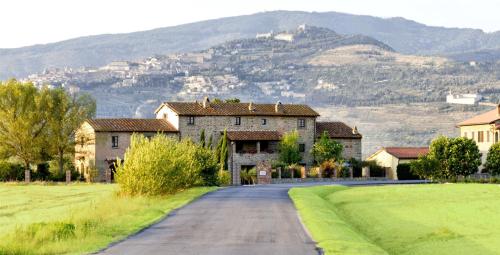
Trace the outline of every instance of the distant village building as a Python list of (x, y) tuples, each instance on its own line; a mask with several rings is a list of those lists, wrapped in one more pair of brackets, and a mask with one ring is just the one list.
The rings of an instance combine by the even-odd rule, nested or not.
[(294, 34), (286, 33), (282, 33), (275, 35), (274, 38), (276, 40), (286, 41), (289, 42), (293, 42), (294, 38)]
[(353, 158), (361, 160), (361, 142), (362, 136), (356, 128), (352, 128), (341, 122), (317, 122), (319, 114), (307, 105), (297, 104), (283, 104), (279, 102), (275, 104), (239, 103), (212, 103), (207, 97), (201, 102), (165, 102), (155, 111), (156, 119), (91, 119), (83, 123), (76, 136), (75, 157), (75, 165), (80, 173), (84, 176), (89, 176), (91, 168), (97, 170), (98, 181), (104, 181), (117, 158), (122, 159), (126, 149), (129, 145), (132, 133), (140, 133), (150, 137), (158, 132), (181, 139), (188, 138), (194, 141), (199, 141), (201, 129), (205, 130), (206, 137), (212, 136), (214, 141), (218, 141), (226, 129), (229, 142), (229, 159), (228, 163), (233, 185), (240, 185), (240, 170), (249, 169), (264, 161), (270, 162), (278, 159), (278, 144), (283, 134), (295, 130), (299, 132), (299, 150), (302, 155), (302, 160), (299, 164), (305, 167), (312, 167), (314, 160), (310, 152), (314, 143), (318, 138), (320, 133), (327, 132), (329, 137), (338, 141), (345, 146), (344, 157), (348, 159)]
[(367, 158), (367, 161), (374, 161), (380, 166), (385, 168), (386, 177), (394, 180), (398, 180), (397, 171), (398, 165), (408, 163), (419, 158), (421, 156), (428, 154), (430, 148), (426, 147), (386, 147), (379, 150)]
[(482, 160), (483, 164), (485, 163), (488, 151), (490, 147), (494, 144), (499, 142), (500, 130), (500, 104), (494, 109), (459, 123), (457, 125), (460, 130), (460, 136), (468, 138), (474, 140), (478, 146), (480, 151), (482, 154)]
[(482, 98), (482, 96), (478, 94), (468, 94), (454, 95), (450, 93), (451, 94), (447, 95), (446, 102), (450, 104), (457, 104), (474, 105), (478, 103)]
[(273, 34), (272, 30), (271, 32), (267, 33), (257, 33), (256, 35), (256, 39), (268, 39), (272, 38)]

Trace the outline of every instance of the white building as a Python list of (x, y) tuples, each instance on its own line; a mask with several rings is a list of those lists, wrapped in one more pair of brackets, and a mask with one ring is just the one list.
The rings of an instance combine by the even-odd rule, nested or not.
[(446, 102), (450, 104), (459, 104), (474, 105), (478, 103), (482, 98), (482, 96), (478, 94), (465, 94), (457, 95), (449, 94), (448, 96), (447, 94)]

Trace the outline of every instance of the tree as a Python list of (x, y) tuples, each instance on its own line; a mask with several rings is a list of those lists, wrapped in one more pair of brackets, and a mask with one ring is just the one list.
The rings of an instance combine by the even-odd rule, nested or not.
[[(96, 105), (95, 100), (91, 98), (88, 94), (76, 95), (70, 96), (65, 90), (60, 88), (56, 89), (51, 89), (45, 88), (41, 90), (42, 97), (46, 99), (45, 117), (47, 121), (47, 136), (46, 136), (49, 152), (56, 157), (60, 174), (64, 173), (64, 158), (66, 153), (73, 152), (74, 148), (76, 131), (85, 120), (94, 116), (96, 111)], [(67, 173), (71, 169), (66, 169)]]
[(213, 144), (213, 136), (214, 135), (210, 134), (207, 146), (208, 149), (212, 150)]
[(454, 176), (467, 176), (476, 173), (478, 170), (478, 168), (481, 164), (481, 154), (477, 145), (473, 140), (467, 138), (459, 137), (450, 139), (450, 140), (447, 152), (447, 157), (448, 171)]
[(343, 150), (343, 145), (336, 141), (329, 138), (328, 133), (325, 131), (321, 136), (319, 140), (313, 145), (311, 152), (314, 156), (317, 162), (321, 164), (326, 161), (338, 161), (341, 157)]
[(228, 157), (227, 137), (227, 130), (225, 129), (221, 138), (222, 142), (221, 141), (220, 158), (219, 164), (220, 163), (221, 170), (225, 170), (228, 169), (227, 161)]
[(202, 129), (200, 133), (200, 145), (201, 147), (205, 147), (206, 145), (205, 133), (205, 129)]
[(500, 143), (495, 143), (497, 144), (492, 145), (489, 150), (487, 155), (485, 167), (485, 170), (489, 172), (490, 174), (495, 175), (499, 175), (500, 173)]
[[(41, 159), (43, 138), (47, 120), (44, 114), (47, 102), (32, 83), (22, 83), (15, 80), (10, 80), (0, 84), (0, 150), (5, 157), (16, 157), (24, 163), (25, 170), (29, 173), (30, 168), (30, 164), (35, 162)], [(29, 176), (24, 176), (28, 180)]]
[(279, 144), (279, 160), (288, 166), (299, 163), (301, 161), (301, 157), (299, 149), (299, 145), (298, 142), (299, 136), (298, 132), (295, 130), (284, 134)]
[(437, 160), (428, 155), (422, 155), (416, 160), (410, 162), (410, 172), (424, 179), (434, 180), (435, 179), (441, 179), (444, 177), (442, 176), (443, 172), (439, 169), (440, 162)]
[(463, 137), (451, 138), (441, 136), (433, 140), (431, 144), (428, 155), (421, 157), (411, 165), (412, 172), (423, 178), (432, 179), (446, 179), (458, 176), (467, 176), (477, 172), (478, 168), (481, 163), (481, 154), (475, 142), (474, 141)]

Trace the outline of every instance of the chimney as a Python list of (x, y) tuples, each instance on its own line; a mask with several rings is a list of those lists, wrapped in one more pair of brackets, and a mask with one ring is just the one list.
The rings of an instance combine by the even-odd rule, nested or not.
[(500, 115), (500, 102), (497, 106), (497, 113), (499, 117)]
[(255, 111), (255, 109), (253, 105), (253, 102), (250, 102), (248, 106), (248, 110), (251, 112)]
[(281, 102), (279, 101), (278, 100), (275, 106), (275, 112), (277, 113), (281, 113), (283, 110), (283, 106)]
[(357, 127), (358, 126), (354, 126), (353, 131), (352, 129), (352, 133), (356, 135), (357, 134), (359, 134)]
[(208, 97), (209, 96), (205, 96), (203, 100), (203, 108), (207, 108), (210, 107), (210, 101)]

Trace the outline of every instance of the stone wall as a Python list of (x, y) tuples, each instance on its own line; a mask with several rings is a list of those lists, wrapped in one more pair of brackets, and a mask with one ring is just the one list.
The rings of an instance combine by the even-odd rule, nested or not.
[[(293, 117), (271, 116), (241, 116), (241, 125), (235, 125), (235, 116), (196, 116), (194, 125), (188, 125), (188, 116), (179, 116), (179, 132), (181, 138), (189, 137), (194, 141), (199, 141), (200, 131), (205, 128), (205, 134), (207, 141), (210, 135), (213, 135), (214, 145), (218, 141), (222, 132), (226, 129), (229, 131), (267, 131), (289, 132), (293, 130), (298, 130), (300, 137), (300, 143), (305, 143), (305, 153), (303, 153), (303, 163), (307, 165), (311, 165), (313, 161), (313, 157), (309, 153), (314, 143), (316, 119), (315, 117)], [(298, 128), (298, 118), (302, 118), (306, 120), (306, 127), (302, 129)], [(262, 119), (266, 119), (266, 125), (262, 125)]]
[(344, 159), (347, 159), (354, 158), (359, 161), (363, 160), (362, 159), (362, 139), (333, 139), (340, 143), (344, 146), (343, 154), (342, 155)]
[[(117, 158), (124, 159), (124, 154), (130, 145), (132, 133), (130, 132), (94, 132), (93, 128), (88, 123), (84, 123), (77, 133), (77, 143), (75, 146), (75, 165), (79, 172), (87, 179), (90, 177), (90, 171), (95, 168), (97, 171), (97, 175), (95, 181), (106, 181), (106, 170), (109, 169), (109, 163), (105, 160), (116, 160)], [(118, 136), (118, 147), (114, 148), (112, 145), (112, 136)], [(149, 136), (153, 136), (158, 133), (146, 132), (142, 135)], [(167, 136), (177, 137), (177, 133), (166, 133)], [(85, 136), (85, 140), (82, 147), (82, 145), (80, 138)]]

